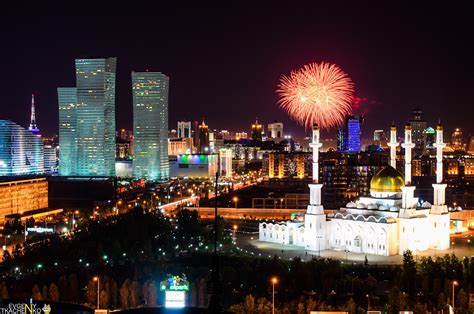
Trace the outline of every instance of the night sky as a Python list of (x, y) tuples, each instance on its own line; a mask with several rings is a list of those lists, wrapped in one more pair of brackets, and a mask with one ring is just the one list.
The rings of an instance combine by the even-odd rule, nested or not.
[(474, 109), (472, 97), (474, 68), (472, 40), (473, 21), (468, 8), (437, 7), (432, 3), (424, 7), (387, 8), (292, 6), (275, 4), (259, 7), (249, 5), (201, 8), (160, 6), (144, 10), (156, 16), (53, 16), (9, 14), (0, 22), (2, 73), (0, 79), (0, 118), (8, 118), (24, 126), (28, 126), (31, 93), (36, 93), (37, 123), (45, 136), (58, 132), (58, 116), (56, 87), (75, 86), (74, 58), (114, 56), (118, 58), (116, 107), (117, 128), (132, 128), (131, 71), (160, 71), (170, 76), (169, 120), (170, 128), (175, 128), (176, 121), (181, 119), (198, 120), (204, 116), (211, 128), (224, 128), (233, 131), (247, 130), (256, 116), (265, 124), (274, 120), (283, 121), (287, 130), (297, 135), (303, 134), (304, 129), (291, 121), (277, 105), (276, 89), (280, 76), (311, 62), (327, 61), (337, 63), (355, 82), (356, 95), (368, 99), (361, 109), (366, 116), (363, 132), (365, 137), (370, 137), (374, 128), (387, 129), (393, 119), (401, 127), (409, 118), (414, 107), (422, 108), (430, 125), (435, 125), (440, 116), (449, 134), (454, 127), (463, 127), (466, 134), (474, 134)]

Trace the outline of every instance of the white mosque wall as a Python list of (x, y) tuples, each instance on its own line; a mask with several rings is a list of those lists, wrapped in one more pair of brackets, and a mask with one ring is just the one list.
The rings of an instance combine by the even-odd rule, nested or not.
[(392, 239), (396, 239), (396, 223), (382, 223), (363, 221), (359, 221), (339, 219), (333, 219), (328, 222), (330, 238), (329, 242), (330, 244), (329, 248), (333, 250), (345, 250), (356, 253), (366, 253), (386, 256), (396, 254), (396, 242)]
[(423, 217), (407, 218), (399, 218), (398, 221), (399, 246), (399, 250), (398, 254), (402, 255), (407, 249), (415, 253), (429, 249), (430, 240), (430, 236), (432, 236), (431, 224), (429, 218), (422, 216)]
[(450, 245), (450, 213), (444, 214), (430, 214), (428, 215), (431, 232), (429, 238), (429, 248), (434, 249), (442, 250), (449, 249)]

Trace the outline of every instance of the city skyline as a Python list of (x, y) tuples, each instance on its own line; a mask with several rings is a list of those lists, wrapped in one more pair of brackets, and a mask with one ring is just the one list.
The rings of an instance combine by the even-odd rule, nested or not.
[[(55, 86), (73, 86), (72, 64), (75, 58), (113, 55), (119, 58), (117, 69), (117, 127), (131, 129), (132, 96), (129, 90), (131, 70), (162, 71), (174, 81), (170, 93), (170, 125), (175, 125), (178, 120), (199, 120), (204, 116), (210, 127), (240, 130), (248, 130), (256, 115), (263, 122), (282, 121), (291, 134), (302, 134), (305, 130), (289, 119), (277, 105), (276, 89), (280, 77), (310, 62), (330, 61), (337, 64), (352, 77), (355, 83), (355, 95), (362, 99), (362, 107), (353, 113), (367, 115), (363, 131), (383, 128), (393, 121), (408, 121), (414, 108), (419, 107), (424, 111), (428, 124), (435, 125), (440, 116), (447, 128), (462, 127), (467, 135), (474, 133), (469, 118), (472, 114), (469, 86), (473, 84), (470, 76), (472, 48), (463, 40), (467, 27), (448, 24), (438, 25), (438, 20), (445, 15), (435, 7), (421, 17), (416, 9), (409, 14), (393, 8), (392, 15), (386, 17), (382, 10), (348, 7), (343, 10), (324, 10), (336, 13), (329, 18), (319, 14), (316, 7), (305, 11), (294, 8), (275, 7), (264, 11), (257, 8), (251, 13), (244, 14), (252, 32), (241, 32), (240, 9), (181, 9), (175, 19), (163, 17), (169, 27), (164, 30), (147, 27), (149, 22), (139, 17), (128, 17), (126, 21), (112, 17), (88, 17), (89, 24), (80, 30), (72, 23), (63, 23), (68, 17), (38, 17), (34, 20), (35, 28), (31, 28), (32, 20), (12, 20), (16, 32), (6, 34), (6, 39), (13, 43), (13, 52), (22, 50), (28, 43), (28, 59), (24, 52), (15, 54), (14, 62), (5, 66), (7, 71), (17, 71), (18, 75), (1, 83), (7, 90), (2, 118), (10, 119), (24, 126), (29, 124), (30, 93), (35, 93), (37, 124), (47, 136), (56, 133), (58, 116)], [(132, 34), (129, 26), (135, 23), (143, 26), (143, 34)], [(345, 9), (357, 9), (361, 13), (355, 18), (346, 16)], [(106, 41), (102, 39), (110, 22), (115, 28)], [(207, 16), (193, 30), (189, 26), (197, 23), (195, 16)], [(75, 41), (63, 39), (65, 31), (76, 35)], [(139, 43), (141, 48), (124, 48), (123, 43)], [(152, 42), (144, 40), (158, 33), (161, 40)], [(283, 16), (287, 17), (276, 27), (271, 21)], [(60, 53), (54, 46), (51, 38), (62, 43)], [(305, 13), (321, 19), (302, 19)], [(400, 16), (404, 23), (393, 23)], [(64, 25), (61, 29), (55, 28), (58, 24)], [(43, 35), (35, 37), (35, 31)]]

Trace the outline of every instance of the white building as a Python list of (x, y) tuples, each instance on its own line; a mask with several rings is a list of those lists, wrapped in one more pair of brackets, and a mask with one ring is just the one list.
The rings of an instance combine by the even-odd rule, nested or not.
[(450, 220), (445, 200), (445, 192), (446, 184), (442, 183), (442, 170), (443, 128), (438, 124), (436, 141), (437, 155), (437, 181), (434, 185), (434, 200), (433, 205), (427, 202), (420, 204), (414, 196), (415, 186), (411, 186), (411, 151), (414, 145), (409, 124), (405, 128), (405, 140), (402, 146), (405, 150), (405, 176), (395, 169), (395, 150), (398, 145), (396, 141), (396, 129), (393, 125), (390, 134), (391, 164), (380, 170), (372, 179), (370, 185), (370, 194), (349, 203), (335, 213), (326, 215), (321, 202), (321, 192), (322, 184), (318, 184), (318, 155), (320, 146), (319, 129), (316, 124), (313, 128), (313, 136), (311, 146), (313, 150), (313, 182), (310, 186), (310, 204), (305, 215), (304, 222), (259, 223), (259, 241), (265, 241), (302, 246), (309, 250), (345, 250), (350, 252), (376, 254), (385, 256), (400, 254), (409, 249), (414, 252), (430, 249), (444, 250), (450, 248), (449, 234)]
[(283, 123), (274, 121), (276, 122), (269, 124), (268, 125), (268, 138), (271, 139), (281, 139), (284, 137), (283, 130)]

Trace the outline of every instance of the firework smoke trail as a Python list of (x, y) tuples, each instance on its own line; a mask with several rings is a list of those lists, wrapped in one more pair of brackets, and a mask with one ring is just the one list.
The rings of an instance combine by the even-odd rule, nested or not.
[(321, 128), (328, 129), (340, 125), (344, 120), (345, 115), (351, 113), (354, 88), (354, 84), (348, 75), (344, 72), (336, 65), (322, 62), (321, 64), (313, 63), (306, 65), (302, 68), (291, 72), (290, 76), (283, 76), (280, 81), (277, 92), (280, 98), (279, 103), (280, 107), (289, 113), (290, 117), (306, 127), (311, 128), (313, 123), (318, 123)]

